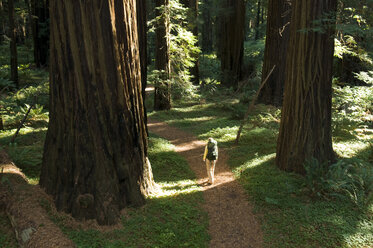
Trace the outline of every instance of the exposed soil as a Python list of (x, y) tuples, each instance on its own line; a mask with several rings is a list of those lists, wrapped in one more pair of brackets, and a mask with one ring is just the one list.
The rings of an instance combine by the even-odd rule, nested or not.
[(11, 223), (20, 247), (33, 247), (37, 248), (42, 247), (62, 247), (70, 248), (75, 246), (50, 219), (47, 210), (51, 213), (55, 212), (51, 198), (37, 185), (29, 185), (25, 176), (10, 160), (4, 150), (0, 150), (0, 212), (5, 212)]
[(247, 201), (248, 197), (245, 193), (241, 186), (235, 179), (233, 174), (227, 165), (227, 160), (228, 156), (226, 151), (219, 149), (219, 159), (217, 162), (215, 172), (215, 181), (213, 185), (205, 184), (208, 180), (205, 164), (202, 160), (205, 145), (207, 141), (200, 141), (192, 134), (158, 121), (152, 119), (148, 119), (148, 125), (149, 131), (158, 135), (168, 140), (175, 146), (175, 150), (187, 160), (191, 168), (196, 174), (199, 184), (203, 186), (203, 191), (205, 202), (204, 207), (208, 214), (209, 218), (209, 233), (211, 237), (210, 247), (217, 248), (221, 248), (231, 247), (238, 248), (243, 247), (247, 248), (250, 247), (257, 248), (263, 246), (262, 232), (259, 222), (253, 214), (251, 204)]

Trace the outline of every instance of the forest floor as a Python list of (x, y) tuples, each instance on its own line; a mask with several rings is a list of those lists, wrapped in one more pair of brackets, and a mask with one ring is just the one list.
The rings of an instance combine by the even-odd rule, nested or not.
[(228, 155), (225, 149), (219, 149), (219, 158), (216, 165), (215, 174), (215, 182), (211, 185), (207, 184), (207, 176), (205, 164), (202, 160), (205, 142), (198, 140), (196, 136), (192, 134), (162, 122), (151, 119), (148, 119), (148, 125), (149, 131), (158, 135), (170, 141), (175, 147), (175, 151), (185, 158), (196, 175), (197, 179), (199, 185), (203, 186), (204, 204), (204, 208), (208, 214), (209, 222), (210, 247), (263, 247), (263, 237), (259, 221), (254, 215), (252, 206), (247, 200), (248, 198), (242, 187), (235, 179), (234, 175), (229, 168), (227, 164)]

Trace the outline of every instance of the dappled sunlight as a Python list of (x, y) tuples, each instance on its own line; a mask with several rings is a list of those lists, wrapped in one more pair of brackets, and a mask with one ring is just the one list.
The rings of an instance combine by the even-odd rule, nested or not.
[(159, 187), (158, 190), (149, 196), (150, 199), (158, 198), (162, 198), (173, 197), (185, 194), (189, 194), (197, 192), (201, 190), (197, 183), (195, 181), (191, 180), (179, 180), (181, 181), (167, 182), (159, 182), (157, 183)]
[(253, 168), (257, 166), (261, 165), (267, 162), (276, 157), (276, 153), (271, 153), (271, 154), (260, 156), (257, 154), (254, 155), (256, 156), (252, 159), (247, 161), (238, 167), (237, 166), (234, 170), (234, 172), (238, 178), (241, 174), (243, 172), (247, 169), (249, 168)]
[(334, 142), (333, 144), (333, 148), (336, 153), (340, 156), (346, 158), (354, 157), (355, 156), (360, 152), (365, 150), (369, 148), (370, 146), (369, 142), (360, 141), (356, 140), (350, 140), (352, 141), (338, 142)]

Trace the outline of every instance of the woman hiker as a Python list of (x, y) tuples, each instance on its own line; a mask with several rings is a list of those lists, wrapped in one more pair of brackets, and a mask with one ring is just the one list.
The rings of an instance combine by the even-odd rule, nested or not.
[(203, 161), (206, 161), (206, 166), (208, 178), (209, 178), (208, 181), (209, 184), (213, 184), (214, 182), (214, 173), (216, 161), (218, 160), (218, 150), (217, 141), (210, 137), (208, 140), (207, 145), (206, 143), (203, 159)]

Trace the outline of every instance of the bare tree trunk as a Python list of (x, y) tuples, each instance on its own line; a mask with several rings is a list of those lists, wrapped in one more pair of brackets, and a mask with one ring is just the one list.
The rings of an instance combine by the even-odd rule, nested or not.
[(32, 17), (32, 29), (34, 49), (34, 61), (37, 67), (41, 67), (47, 65), (48, 61), (49, 41), (49, 10), (48, 12), (49, 6), (49, 0), (31, 0)]
[(147, 80), (147, 17), (146, 4), (146, 0), (136, 0), (137, 10), (138, 37), (140, 57), (141, 75), (142, 96), (144, 109), (144, 117), (146, 129), (147, 129), (147, 113), (145, 103), (146, 94)]
[(260, 18), (261, 2), (261, 0), (258, 0), (257, 9), (256, 25), (255, 30), (255, 40), (258, 40), (259, 38), (259, 34)]
[(51, 28), (50, 98), (50, 121), (45, 143), (40, 184), (54, 199), (57, 209), (68, 212), (78, 219), (96, 219), (99, 224), (112, 224), (117, 222), (121, 209), (128, 205), (137, 206), (145, 203), (144, 196), (151, 191), (154, 183), (149, 162), (147, 158), (147, 138), (144, 120), (144, 110), (142, 98), (140, 58), (138, 44), (136, 4), (135, 0), (122, 1), (100, 0), (93, 1), (59, 0), (50, 0)]
[[(156, 83), (155, 87), (154, 100), (154, 110), (167, 110), (171, 109), (171, 86), (169, 81), (171, 71), (170, 67), (169, 46), (170, 42), (169, 41), (169, 18), (167, 13), (163, 13), (157, 9), (156, 12), (156, 16), (162, 16), (157, 24), (156, 33), (156, 40), (155, 65), (156, 69), (163, 72), (160, 78), (160, 81)], [(156, 0), (156, 7), (167, 6), (169, 5), (169, 0)]]
[[(313, 157), (321, 163), (331, 163), (334, 159), (334, 153), (332, 148), (331, 127), (332, 70), (334, 45), (335, 20), (329, 21), (324, 21), (322, 26), (315, 26), (315, 20), (325, 19), (325, 14), (335, 13), (337, 5), (336, 0), (302, 0), (293, 1), (289, 44), (287, 58), (284, 95), (281, 123), (276, 152), (276, 164), (280, 169), (303, 174), (305, 170), (303, 166), (304, 162)], [(322, 28), (322, 31), (313, 31)]]
[(0, 44), (2, 44), (4, 40), (5, 30), (5, 26), (4, 13), (4, 9), (3, 2), (4, 1), (0, 0)]
[(3, 119), (2, 120), (2, 116), (0, 113), (0, 129), (1, 131), (4, 130)]
[(291, 12), (291, 5), (290, 0), (269, 0), (268, 5), (268, 9), (266, 42), (264, 56), (264, 62), (262, 72), (262, 80), (266, 76), (274, 65), (276, 65), (276, 69), (269, 79), (268, 83), (263, 88), (259, 96), (258, 101), (263, 103), (277, 106), (281, 106), (283, 95), (283, 87), (285, 79), (285, 72), (287, 48), (289, 37), (289, 32)]
[(9, 25), (10, 46), (11, 57), (10, 61), (11, 69), (11, 75), (10, 80), (14, 82), (16, 86), (17, 90), (19, 88), (18, 75), (18, 69), (17, 54), (16, 37), (17, 39), (16, 32), (15, 19), (14, 14), (15, 16), (14, 5), (14, 0), (8, 0), (8, 5)]
[(242, 66), (244, 47), (243, 48), (244, 40), (245, 9), (245, 2), (242, 0), (224, 0), (224, 4), (222, 7), (227, 10), (223, 13), (221, 29), (222, 27), (220, 46), (220, 52), (221, 68), (223, 75), (222, 83), (229, 87), (236, 87), (239, 80), (242, 79)]
[(211, 53), (213, 50), (213, 29), (211, 11), (211, 0), (205, 0), (203, 4), (202, 15), (203, 22), (201, 36), (202, 34), (202, 52), (205, 53)]

